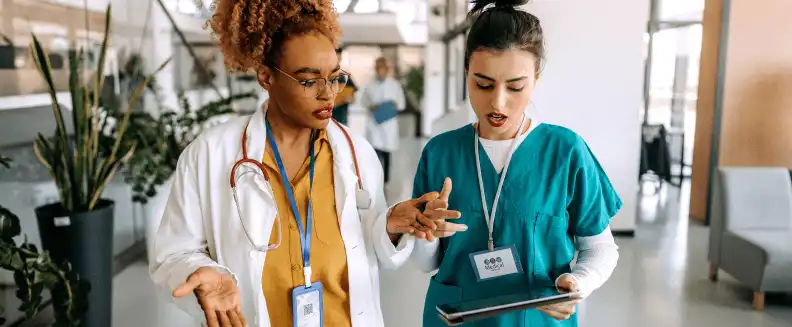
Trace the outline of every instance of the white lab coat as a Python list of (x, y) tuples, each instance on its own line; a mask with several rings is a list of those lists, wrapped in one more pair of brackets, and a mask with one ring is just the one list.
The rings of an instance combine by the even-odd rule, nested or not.
[(406, 107), (406, 102), (403, 89), (400, 83), (396, 80), (392, 78), (387, 78), (382, 81), (375, 79), (366, 86), (361, 97), (361, 105), (369, 112), (370, 118), (367, 124), (366, 137), (373, 147), (378, 150), (388, 152), (393, 152), (397, 150), (399, 145), (399, 127), (397, 117), (381, 124), (377, 124), (369, 107), (374, 104), (378, 104), (389, 100), (394, 102), (397, 108), (403, 111)]
[[(249, 117), (240, 117), (203, 132), (181, 155), (175, 175), (171, 192), (154, 244), (155, 260), (150, 263), (151, 278), (167, 296), (199, 267), (208, 266), (229, 274), (237, 281), (242, 300), (243, 312), (250, 326), (269, 327), (269, 315), (263, 294), (261, 282), (266, 253), (256, 251), (245, 234), (233, 198), (230, 182), (231, 167), (242, 157), (241, 135)], [(364, 139), (352, 136), (365, 189), (370, 193), (373, 201), (370, 209), (358, 210), (356, 206), (356, 191), (357, 179), (348, 142), (338, 126), (331, 123), (326, 130), (333, 153), (335, 193), (339, 222), (347, 256), (351, 320), (354, 327), (384, 327), (380, 302), (378, 269), (380, 264), (388, 268), (396, 268), (406, 262), (414, 244), (414, 237), (405, 235), (396, 247), (390, 242), (386, 230), (386, 215), (388, 210), (383, 193), (383, 171), (372, 148)], [(268, 193), (263, 179), (249, 174), (239, 180), (237, 187), (241, 212), (248, 231), (256, 245), (267, 244), (275, 221), (276, 202)], [(266, 133), (263, 109), (253, 114), (247, 129), (249, 159), (260, 160), (265, 153)], [(195, 295), (173, 300), (179, 307), (203, 323), (204, 317)]]

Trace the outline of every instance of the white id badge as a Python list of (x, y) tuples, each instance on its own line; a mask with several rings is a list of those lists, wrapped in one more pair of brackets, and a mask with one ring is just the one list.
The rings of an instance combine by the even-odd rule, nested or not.
[(293, 323), (293, 327), (323, 327), (323, 287), (321, 282), (314, 282), (309, 289), (304, 286), (297, 287), (292, 291)]
[(470, 259), (479, 282), (505, 276), (523, 272), (515, 246), (511, 245), (497, 248), (492, 251), (487, 250), (470, 254)]

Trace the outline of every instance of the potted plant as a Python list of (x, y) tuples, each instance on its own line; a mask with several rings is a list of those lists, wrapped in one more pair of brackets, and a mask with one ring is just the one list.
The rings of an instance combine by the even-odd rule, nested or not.
[(81, 72), (84, 57), (84, 51), (69, 51), (69, 89), (72, 107), (70, 119), (73, 125), (73, 135), (67, 134), (66, 123), (56, 93), (51, 67), (47, 55), (37, 37), (33, 35), (31, 53), (50, 94), (56, 126), (55, 135), (49, 139), (40, 133), (34, 143), (34, 151), (39, 160), (49, 171), (59, 191), (60, 202), (39, 207), (35, 209), (43, 247), (56, 263), (71, 262), (75, 271), (92, 285), (92, 291), (88, 297), (88, 312), (82, 325), (88, 327), (105, 327), (111, 325), (112, 295), (113, 201), (102, 198), (103, 189), (113, 178), (120, 165), (131, 156), (134, 150), (134, 144), (122, 142), (129, 118), (130, 110), (138, 99), (147, 81), (139, 85), (128, 103), (126, 113), (113, 129), (116, 142), (109, 148), (100, 147), (100, 136), (106, 128), (107, 120), (100, 120), (99, 96), (104, 80), (104, 69), (111, 22), (110, 5), (105, 12), (105, 32), (98, 59), (96, 77), (84, 84)]
[(166, 110), (156, 118), (145, 112), (135, 112), (131, 116), (126, 137), (128, 141), (136, 144), (135, 153), (124, 167), (125, 180), (133, 189), (133, 201), (143, 205), (148, 249), (150, 260), (152, 255), (151, 242), (158, 227), (167, 199), (171, 179), (181, 153), (211, 122), (212, 118), (234, 113), (232, 106), (235, 101), (258, 97), (254, 92), (234, 95), (211, 102), (194, 109), (184, 95), (179, 95), (181, 111)]
[(405, 87), (408, 93), (415, 97), (419, 102), (423, 99), (424, 85), (424, 70), (423, 66), (412, 66), (405, 75)]
[[(86, 281), (81, 280), (77, 274), (72, 270), (68, 262), (59, 264), (53, 261), (47, 252), (39, 252), (35, 245), (28, 242), (26, 236), (20, 245), (13, 239), (21, 235), (21, 228), (19, 218), (12, 212), (0, 205), (0, 268), (13, 272), (17, 289), (16, 296), (22, 302), (18, 309), (23, 312), (22, 318), (10, 325), (15, 327), (33, 318), (44, 306), (42, 293), (44, 289), (50, 290), (55, 316), (54, 327), (74, 327), (79, 326), (87, 308), (87, 296), (90, 286)], [(0, 165), (8, 168), (9, 159), (0, 155)], [(0, 307), (0, 325), (5, 325), (4, 308)]]
[(424, 85), (424, 66), (412, 66), (404, 76), (405, 92), (408, 105), (408, 111), (414, 114), (416, 119), (416, 137), (422, 137), (422, 116), (421, 108), (423, 107)]
[(165, 110), (157, 119), (148, 113), (132, 113), (126, 137), (136, 144), (136, 152), (125, 166), (126, 181), (133, 186), (133, 201), (146, 204), (148, 200), (157, 194), (157, 187), (164, 184), (171, 176), (176, 166), (179, 157), (188, 144), (195, 139), (213, 118), (234, 113), (232, 106), (235, 101), (253, 98), (257, 95), (253, 92), (235, 95), (210, 102), (196, 109), (193, 108), (185, 96), (179, 95), (179, 101), (182, 107), (180, 111)]

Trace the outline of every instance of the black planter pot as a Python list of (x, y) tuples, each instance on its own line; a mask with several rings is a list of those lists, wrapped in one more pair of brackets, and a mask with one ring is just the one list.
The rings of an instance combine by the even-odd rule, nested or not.
[(107, 327), (112, 325), (112, 277), (114, 218), (114, 205), (113, 201), (101, 199), (97, 204), (94, 211), (70, 214), (66, 213), (60, 203), (35, 208), (43, 249), (49, 252), (54, 261), (59, 262), (66, 260), (70, 262), (74, 270), (83, 279), (90, 283), (90, 291), (88, 295), (88, 308), (81, 327)]

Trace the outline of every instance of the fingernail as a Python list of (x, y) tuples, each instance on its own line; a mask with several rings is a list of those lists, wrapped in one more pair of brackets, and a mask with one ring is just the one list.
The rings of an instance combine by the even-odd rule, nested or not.
[(462, 225), (462, 231), (466, 231), (468, 228), (468, 226), (466, 225)]

